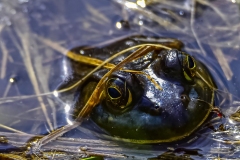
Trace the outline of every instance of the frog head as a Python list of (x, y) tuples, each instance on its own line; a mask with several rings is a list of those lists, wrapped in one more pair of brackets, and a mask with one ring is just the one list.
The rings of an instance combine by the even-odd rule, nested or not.
[[(204, 65), (186, 53), (174, 49), (162, 51), (156, 56), (148, 56), (154, 59), (141, 71), (146, 74), (135, 74), (122, 71), (115, 72), (110, 76), (105, 84), (105, 88), (101, 94), (101, 102), (92, 111), (91, 118), (96, 124), (112, 135), (126, 139), (131, 139), (134, 141), (138, 141), (141, 143), (151, 143), (172, 142), (186, 137), (198, 129), (208, 117), (212, 107), (214, 96), (212, 88), (214, 84), (208, 71)], [(97, 84), (97, 82), (89, 81), (84, 87), (86, 88)], [(156, 88), (157, 83), (162, 89)], [(85, 90), (83, 94), (85, 94), (89, 91)], [(200, 78), (196, 73), (201, 74)], [(138, 63), (142, 60), (134, 62), (134, 63)], [(147, 75), (148, 75), (152, 78), (150, 80)]]

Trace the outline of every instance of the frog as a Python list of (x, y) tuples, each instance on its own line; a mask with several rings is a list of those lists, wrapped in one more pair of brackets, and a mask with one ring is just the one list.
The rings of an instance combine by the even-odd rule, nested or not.
[[(212, 110), (214, 103), (214, 89), (216, 86), (210, 72), (204, 64), (186, 52), (182, 51), (183, 43), (177, 39), (171, 38), (163, 38), (137, 35), (133, 35), (107, 43), (103, 43), (93, 46), (82, 46), (71, 49), (69, 53), (73, 53), (76, 55), (83, 55), (102, 62), (116, 53), (128, 48), (139, 45), (146, 46), (150, 44), (160, 44), (170, 47), (170, 49), (155, 49), (138, 58), (127, 63), (120, 69), (113, 72), (108, 76), (101, 93), (99, 96), (100, 101), (94, 106), (88, 118), (108, 134), (124, 141), (143, 144), (148, 143), (165, 143), (178, 141), (190, 136), (202, 126), (209, 116)], [(72, 91), (74, 95), (72, 99), (73, 102), (67, 118), (76, 119), (78, 114), (88, 101), (99, 82), (110, 70), (108, 67), (102, 67), (90, 76), (80, 85)], [(70, 78), (66, 79), (58, 86), (58, 90), (68, 87), (83, 77), (96, 67), (91, 64), (86, 63), (82, 64), (74, 60), (73, 56), (69, 59), (71, 70)], [(113, 66), (115, 66), (122, 62), (128, 56), (133, 54), (134, 50), (130, 50), (124, 55), (120, 55), (109, 63)]]

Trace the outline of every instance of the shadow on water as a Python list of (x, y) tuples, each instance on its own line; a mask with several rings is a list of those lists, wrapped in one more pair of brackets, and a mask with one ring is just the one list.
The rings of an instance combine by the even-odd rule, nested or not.
[[(148, 0), (128, 1), (118, 0), (111, 1), (104, 0), (98, 1), (90, 0), (72, 1), (64, 0), (60, 1), (54, 0), (50, 1), (44, 0), (18, 0), (8, 1), (0, 1), (0, 35), (2, 40), (0, 44), (0, 128), (0, 152), (6, 152), (0, 156), (14, 159), (23, 158), (39, 158), (74, 159), (91, 156), (103, 156), (107, 159), (119, 159), (123, 158), (132, 159), (190, 159), (239, 158), (239, 131), (240, 113), (239, 109), (240, 103), (240, 94), (239, 55), (239, 1), (212, 0), (208, 1), (195, 0), (167, 1)], [(179, 39), (184, 45), (183, 50), (206, 65), (214, 79), (218, 88), (215, 92), (216, 99), (212, 113), (204, 125), (196, 132), (187, 138), (177, 142), (151, 145), (147, 144), (142, 145), (122, 142), (117, 138), (108, 135), (89, 119), (85, 121), (78, 127), (38, 149), (33, 149), (38, 143), (32, 139), (40, 138), (54, 130), (66, 124), (66, 108), (71, 106), (75, 92), (67, 93), (64, 100), (56, 98), (56, 94), (51, 92), (68, 77), (68, 80), (75, 79), (77, 75), (73, 75), (72, 67), (66, 57), (67, 51), (78, 46), (103, 46), (106, 42), (111, 43), (133, 35), (142, 35), (152, 37), (163, 37)], [(87, 67), (82, 69), (78, 76), (86, 75), (91, 69)], [(106, 57), (99, 57), (98, 53), (92, 53), (87, 56), (106, 59)], [(30, 140), (31, 144), (26, 145)]]

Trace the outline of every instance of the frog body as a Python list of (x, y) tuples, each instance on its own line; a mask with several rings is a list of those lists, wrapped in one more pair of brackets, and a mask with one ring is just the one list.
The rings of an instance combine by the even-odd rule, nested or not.
[[(214, 83), (208, 70), (203, 64), (186, 53), (180, 51), (182, 43), (173, 39), (157, 39), (141, 36), (132, 36), (110, 44), (94, 47), (80, 47), (72, 49), (71, 52), (78, 53), (80, 51), (87, 55), (90, 55), (103, 60), (107, 58), (112, 54), (138, 44), (160, 43), (174, 48), (170, 50), (158, 50), (148, 53), (140, 58), (128, 63), (120, 70), (112, 73), (105, 84), (104, 89), (101, 94), (101, 101), (93, 109), (90, 115), (90, 119), (94, 121), (99, 126), (111, 135), (125, 139), (129, 139), (136, 142), (145, 143), (154, 143), (171, 142), (182, 139), (188, 136), (198, 129), (204, 122), (210, 114), (214, 100), (214, 95), (212, 87), (215, 87)], [(76, 90), (74, 107), (73, 112), (75, 116), (84, 105), (94, 90), (100, 80), (109, 70), (103, 68), (95, 73), (89, 78)], [(134, 51), (132, 51), (115, 59), (111, 63), (116, 65)], [(81, 74), (81, 67), (75, 70), (77, 68), (74, 61), (73, 69), (75, 73)], [(135, 74), (126, 70), (132, 70), (140, 72), (145, 74)], [(90, 70), (95, 67), (89, 66)], [(147, 77), (148, 74), (151, 78)]]

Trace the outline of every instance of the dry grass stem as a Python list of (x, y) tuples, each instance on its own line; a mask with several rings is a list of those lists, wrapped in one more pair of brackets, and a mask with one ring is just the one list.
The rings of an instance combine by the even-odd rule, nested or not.
[(196, 33), (194, 25), (195, 19), (195, 8), (196, 4), (195, 0), (192, 0), (191, 15), (190, 23), (191, 27), (191, 30), (198, 45), (203, 55), (206, 56), (207, 54), (202, 46), (201, 42), (198, 37), (197, 33)]
[(6, 66), (7, 66), (8, 51), (6, 47), (7, 46), (5, 46), (3, 41), (0, 42), (0, 46), (2, 53), (2, 64), (1, 62), (2, 66), (1, 64), (0, 79), (6, 78), (5, 77), (7, 70)]
[(14, 133), (27, 134), (23, 132), (15, 129), (2, 124), (0, 124), (0, 127), (10, 131), (16, 132)]
[(217, 59), (223, 71), (225, 76), (226, 76), (227, 80), (231, 80), (233, 75), (233, 73), (225, 56), (220, 48), (216, 47), (211, 47), (211, 50), (212, 48), (214, 55), (215, 53), (215, 56)]

